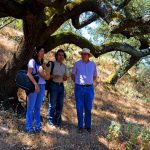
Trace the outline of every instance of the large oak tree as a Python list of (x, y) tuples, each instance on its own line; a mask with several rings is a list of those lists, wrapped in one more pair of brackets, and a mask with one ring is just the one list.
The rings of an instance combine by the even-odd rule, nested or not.
[[(141, 38), (141, 35), (148, 35), (150, 30), (149, 31), (150, 23), (150, 19), (149, 15), (135, 17), (131, 17), (132, 15), (127, 11), (127, 7), (132, 0), (119, 0), (120, 3), (116, 5), (106, 0), (0, 0), (0, 18), (12, 16), (17, 19), (22, 19), (23, 23), (23, 29), (24, 37), (18, 51), (13, 55), (0, 71), (0, 98), (2, 99), (12, 97), (16, 103), (17, 101), (17, 97), (16, 95), (17, 91), (14, 80), (18, 69), (20, 69), (31, 58), (33, 53), (34, 47), (40, 45), (44, 45), (47, 51), (48, 51), (57, 46), (67, 43), (71, 43), (76, 45), (82, 48), (86, 47), (90, 48), (94, 56), (97, 57), (108, 52), (119, 51), (127, 53), (131, 56), (119, 69), (111, 78), (109, 81), (111, 83), (116, 83), (119, 78), (142, 58), (150, 54), (149, 45), (149, 41), (145, 38)], [(69, 19), (71, 19), (73, 25), (76, 29), (80, 29), (86, 26), (92, 22), (98, 19), (102, 20), (108, 24), (111, 30), (111, 34), (121, 34), (127, 38), (134, 37), (138, 37), (139, 41), (141, 45), (138, 49), (126, 43), (112, 42), (108, 43), (104, 43), (101, 45), (95, 45), (86, 39), (82, 37), (75, 34), (69, 32), (65, 33), (55, 34), (59, 27)], [(90, 16), (86, 20), (80, 21), (81, 14), (90, 11), (94, 14)]]

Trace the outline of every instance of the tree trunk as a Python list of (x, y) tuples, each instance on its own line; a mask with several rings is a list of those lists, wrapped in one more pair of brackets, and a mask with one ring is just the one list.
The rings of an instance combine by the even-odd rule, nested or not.
[(21, 44), (18, 50), (10, 59), (0, 71), (0, 94), (0, 101), (3, 101), (4, 107), (7, 108), (10, 106), (14, 107), (13, 108), (13, 110), (15, 110), (19, 103), (17, 96), (17, 88), (15, 82), (15, 77), (17, 72), (23, 65), (27, 64), (28, 60), (32, 57), (34, 50), (35, 45), (37, 41), (39, 32), (42, 26), (43, 25), (39, 22), (37, 22), (38, 18), (37, 17), (32, 15), (33, 14), (28, 14), (24, 20), (23, 25), (24, 39)]

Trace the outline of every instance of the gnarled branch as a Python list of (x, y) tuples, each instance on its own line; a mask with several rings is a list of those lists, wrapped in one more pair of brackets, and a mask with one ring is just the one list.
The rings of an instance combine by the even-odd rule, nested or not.
[(67, 43), (71, 43), (76, 45), (82, 48), (85, 47), (89, 48), (94, 56), (97, 57), (98, 57), (103, 54), (114, 51), (119, 51), (127, 53), (134, 57), (139, 58), (149, 55), (150, 55), (150, 50), (148, 49), (143, 49), (142, 51), (138, 50), (137, 49), (133, 47), (128, 44), (124, 43), (113, 42), (108, 43), (104, 43), (104, 44), (100, 46), (94, 45), (89, 41), (85, 38), (75, 34), (68, 32), (64, 33), (63, 33), (51, 36), (44, 45), (47, 50), (48, 51), (60, 45)]
[(0, 17), (6, 17), (11, 16), (18, 19), (23, 19), (24, 15), (24, 10), (23, 5), (19, 3), (14, 0), (0, 0)]
[[(42, 32), (40, 36), (41, 37), (39, 41), (44, 41), (48, 39), (49, 35), (53, 34), (59, 26), (60, 26), (66, 21), (71, 18), (78, 16), (84, 12), (89, 11), (95, 12), (97, 14), (103, 19), (108, 22), (111, 20), (110, 14), (110, 10), (108, 11), (105, 6), (105, 5), (102, 0), (97, 1), (89, 0), (75, 0), (77, 1), (68, 4), (64, 6), (64, 12), (60, 14), (55, 14), (51, 20), (48, 27), (43, 31)], [(44, 44), (42, 43), (41, 43), (39, 44)]]
[[(112, 74), (107, 80), (107, 83), (114, 84), (133, 66), (143, 57), (150, 55), (150, 50), (148, 49), (137, 50), (137, 49), (125, 43), (119, 43), (115, 42), (111, 43), (107, 43), (100, 46), (94, 45), (91, 42), (84, 38), (75, 34), (71, 33), (67, 32), (69, 33), (63, 33), (55, 35), (50, 37), (44, 45), (45, 45), (46, 52), (47, 52), (56, 47), (63, 44), (68, 43), (74, 44), (82, 48), (86, 47), (89, 48), (94, 56), (97, 57), (103, 54), (114, 51), (119, 51), (127, 53), (131, 55), (131, 57), (126, 61), (125, 61), (123, 65), (121, 65), (117, 72)], [(147, 47), (142, 47), (145, 48)]]
[(125, 0), (118, 6), (117, 10), (123, 9), (125, 7), (129, 4), (131, 0)]
[(141, 28), (139, 27), (143, 28), (145, 25), (147, 28), (147, 24), (149, 27), (150, 23), (150, 16), (147, 16), (147, 18), (142, 17), (135, 19), (137, 18), (133, 19), (128, 19), (122, 20), (122, 21), (119, 25), (118, 27), (114, 28), (115, 29), (111, 32), (116, 34), (118, 33), (121, 33), (122, 34), (125, 30), (135, 28), (135, 27), (138, 28), (138, 27)]
[(72, 23), (73, 25), (76, 29), (80, 29), (95, 21), (99, 18), (101, 18), (96, 14), (95, 14), (91, 16), (86, 20), (81, 23), (79, 21), (79, 17), (81, 16), (77, 16), (72, 18)]
[(113, 73), (106, 79), (106, 83), (114, 85), (115, 84), (116, 84), (119, 79), (131, 68), (142, 58), (138, 58), (131, 56), (130, 58), (123, 63), (115, 73)]

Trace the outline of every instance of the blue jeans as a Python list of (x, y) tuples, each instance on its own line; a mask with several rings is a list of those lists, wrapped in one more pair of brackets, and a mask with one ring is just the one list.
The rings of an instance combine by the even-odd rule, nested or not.
[(64, 86), (62, 82), (62, 84), (51, 82), (50, 85), (50, 98), (49, 105), (48, 114), (48, 118), (49, 124), (54, 125), (61, 125), (61, 116), (63, 108), (64, 96)]
[(43, 84), (39, 84), (40, 91), (39, 93), (35, 92), (29, 94), (28, 97), (27, 107), (26, 118), (26, 130), (31, 131), (33, 130), (33, 119), (34, 117), (35, 128), (37, 129), (41, 129), (40, 113), (40, 108), (41, 108), (44, 97), (45, 89), (45, 85)]
[[(94, 87), (92, 86), (86, 86), (88, 87), (79, 85), (76, 84), (75, 87), (75, 94), (76, 106), (77, 112), (78, 124), (78, 128), (83, 128), (83, 123), (85, 124), (85, 128), (91, 128), (91, 114), (93, 102), (94, 96)], [(84, 113), (84, 117), (83, 115)]]

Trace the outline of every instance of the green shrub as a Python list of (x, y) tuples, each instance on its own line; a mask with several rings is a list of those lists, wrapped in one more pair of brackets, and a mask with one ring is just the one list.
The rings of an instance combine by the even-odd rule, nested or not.
[(126, 150), (132, 150), (136, 149), (143, 150), (148, 150), (150, 147), (150, 128), (143, 128), (135, 124), (130, 123), (126, 124), (120, 124), (117, 122), (112, 122), (109, 128), (108, 129), (107, 140), (111, 142), (112, 141), (119, 141), (119, 139), (123, 139), (124, 140), (126, 144), (125, 143)]

